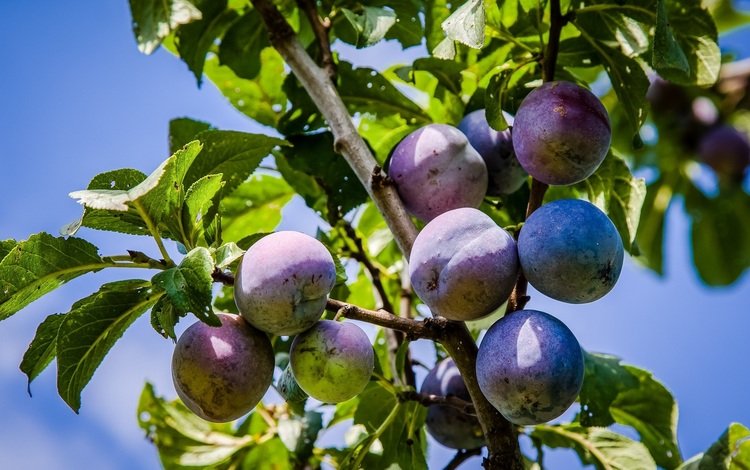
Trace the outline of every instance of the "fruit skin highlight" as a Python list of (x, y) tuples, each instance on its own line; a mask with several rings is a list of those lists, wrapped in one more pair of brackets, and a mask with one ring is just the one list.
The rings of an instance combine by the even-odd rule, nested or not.
[(454, 127), (443, 124), (430, 124), (411, 133), (400, 142), (393, 151), (387, 175), (395, 182), (399, 194), (408, 212), (426, 222), (447, 211), (462, 207), (479, 207), (487, 191), (487, 168), (481, 156), (469, 143), (465, 135)]
[(519, 270), (516, 243), (510, 234), (496, 225), (492, 219), (481, 211), (471, 208), (461, 208), (444, 213), (428, 223), (415, 239), (409, 261), (409, 272), (414, 291), (435, 315), (458, 321), (474, 320), (493, 312), (507, 300), (515, 284)]
[[(427, 430), (432, 437), (444, 446), (456, 449), (474, 449), (486, 445), (481, 426), (477, 417), (466, 413), (455, 407), (446, 405), (431, 405), (428, 409), (426, 420)], [(435, 365), (429, 372), (422, 383), (420, 393), (441, 396), (453, 396), (471, 403), (470, 395), (457, 367), (451, 358), (446, 358)]]
[(554, 299), (570, 303), (584, 303), (596, 300), (608, 293), (615, 285), (621, 272), (624, 256), (624, 250), (621, 238), (614, 225), (604, 213), (591, 203), (573, 199), (561, 199), (544, 205), (531, 214), (521, 230), (518, 239), (518, 251), (521, 268), (529, 283), (542, 293)]
[[(471, 145), (484, 159), (488, 172), (488, 181), (487, 196), (499, 196), (512, 193), (519, 189), (527, 179), (527, 175), (516, 158), (513, 146), (510, 128), (500, 132), (491, 128), (487, 122), (484, 108), (467, 114), (458, 125), (458, 129), (466, 135)], [(507, 114), (506, 120), (512, 125), (514, 119)]]
[(235, 302), (241, 314), (250, 324), (263, 331), (277, 335), (294, 335), (311, 327), (322, 315), (330, 292), (335, 285), (336, 271), (332, 256), (325, 246), (314, 238), (302, 233), (291, 231), (281, 231), (267, 235), (251, 246), (243, 256), (235, 278), (234, 295)]
[(222, 324), (220, 327), (213, 327), (201, 322), (194, 323), (181, 335), (175, 347), (172, 359), (172, 378), (178, 396), (191, 411), (203, 419), (214, 422), (229, 422), (241, 417), (251, 411), (258, 403), (271, 385), (274, 368), (274, 354), (269, 338), (262, 332), (252, 327), (241, 316), (230, 314), (217, 314)]
[(519, 107), (515, 117), (513, 132), (513, 146), (520, 164), (531, 176), (544, 183), (554, 185), (568, 185), (582, 181), (592, 174), (599, 166), (607, 154), (611, 141), (611, 129), (608, 113), (597, 97), (589, 91), (573, 83), (562, 81), (546, 82), (528, 94)]
[(561, 321), (546, 313), (533, 310), (521, 310), (503, 317), (489, 328), (479, 347), (476, 365), (478, 383), (484, 396), (510, 422), (520, 425), (530, 425), (544, 423), (558, 417), (574, 402), (580, 391), (584, 375), (584, 358), (582, 350), (574, 335)]
[(295, 337), (290, 350), (290, 362), (293, 375), (304, 392), (313, 398), (325, 403), (337, 403), (348, 400), (362, 392), (369, 381), (374, 369), (374, 352), (367, 336), (362, 329), (353, 323), (324, 320), (318, 322), (311, 328)]

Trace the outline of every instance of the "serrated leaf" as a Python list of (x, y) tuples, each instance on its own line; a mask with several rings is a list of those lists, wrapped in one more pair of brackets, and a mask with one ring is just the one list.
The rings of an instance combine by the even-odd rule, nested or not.
[(218, 238), (219, 226), (217, 216), (224, 183), (222, 174), (217, 174), (205, 176), (193, 183), (187, 191), (182, 211), (182, 219), (183, 231), (185, 240), (191, 247), (203, 241), (205, 245), (210, 245)]
[(172, 154), (190, 142), (194, 140), (197, 135), (202, 132), (210, 129), (213, 127), (208, 123), (185, 117), (170, 120), (169, 127), (169, 147)]
[(38, 327), (34, 337), (23, 357), (20, 368), (28, 378), (28, 389), (30, 395), (30, 388), (31, 382), (49, 365), (56, 355), (56, 344), (59, 328), (65, 318), (65, 314), (51, 314)]
[(235, 466), (241, 464), (244, 450), (252, 447), (258, 437), (252, 433), (236, 435), (230, 423), (211, 423), (199, 418), (191, 412), (178, 400), (169, 402), (156, 395), (153, 386), (147, 382), (140, 396), (137, 413), (139, 425), (150, 441), (154, 443), (158, 450), (161, 463), (167, 469), (205, 468), (210, 469), (229, 469), (233, 460)]
[(201, 19), (181, 27), (176, 31), (175, 43), (180, 57), (188, 66), (193, 73), (199, 86), (202, 84), (203, 69), (207, 54), (215, 42), (223, 36), (226, 31), (238, 18), (238, 13), (231, 9), (227, 9), (227, 0), (195, 0), (196, 5), (201, 11)]
[(84, 240), (76, 238), (56, 238), (46, 233), (40, 233), (32, 236), (27, 240), (18, 243), (0, 262), (0, 321), (17, 312), (30, 303), (84, 273), (97, 271), (113, 264), (100, 258), (95, 246)]
[(732, 423), (714, 444), (704, 453), (698, 455), (683, 463), (677, 470), (733, 470), (750, 468), (750, 429), (739, 423)]
[(156, 50), (164, 39), (179, 26), (201, 19), (201, 12), (188, 0), (129, 0), (130, 7), (133, 23), (133, 30), (140, 51), (145, 54), (150, 54)]
[(267, 32), (257, 9), (250, 9), (228, 29), (221, 42), (218, 55), (220, 64), (230, 67), (238, 77), (249, 79), (255, 79), (261, 70), (261, 51), (269, 45)]
[(283, 208), (291, 199), (294, 194), (293, 190), (285, 181), (280, 178), (268, 175), (255, 175), (248, 181), (239, 186), (234, 192), (224, 197), (221, 203), (222, 225), (222, 237), (224, 242), (238, 242), (250, 235), (260, 232), (269, 232), (276, 228), (281, 220), (281, 212)]
[(457, 9), (446, 19), (442, 22), (441, 27), (448, 38), (476, 49), (481, 49), (484, 44), (485, 36), (485, 15), (484, 4), (482, 0), (467, 0), (462, 6)]
[(344, 30), (339, 33), (340, 38), (355, 45), (358, 48), (369, 47), (383, 40), (387, 33), (396, 22), (396, 14), (391, 10), (380, 7), (364, 6), (361, 13), (356, 13), (346, 8), (341, 9), (351, 29), (351, 34), (345, 34)]
[(153, 284), (163, 291), (180, 316), (191, 312), (200, 320), (212, 326), (221, 326), (220, 321), (212, 309), (212, 295), (214, 262), (208, 249), (201, 247), (197, 247), (189, 252), (178, 266), (158, 273), (152, 279)]
[(671, 393), (648, 372), (637, 367), (621, 364), (618, 358), (606, 355), (585, 353), (586, 366), (583, 387), (580, 394), (581, 410), (578, 421), (585, 426), (607, 426), (616, 423), (632, 427), (639, 433), (642, 443), (646, 446), (658, 465), (665, 468), (674, 468), (682, 461), (677, 441), (677, 405)]
[(657, 466), (645, 446), (624, 436), (603, 428), (592, 427), (584, 428), (576, 424), (566, 425), (536, 425), (531, 436), (541, 441), (544, 445), (554, 448), (569, 448), (575, 450), (581, 460), (585, 464), (592, 464), (601, 470), (656, 470)]
[(110, 349), (132, 323), (158, 300), (161, 294), (154, 292), (149, 282), (142, 280), (128, 280), (105, 284), (95, 293), (74, 303), (60, 326), (56, 348), (58, 369), (57, 385), (60, 396), (77, 413), (81, 405), (80, 394)]

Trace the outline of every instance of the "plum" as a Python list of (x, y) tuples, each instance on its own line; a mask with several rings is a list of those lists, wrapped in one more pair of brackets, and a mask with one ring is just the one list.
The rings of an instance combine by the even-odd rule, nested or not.
[(424, 221), (428, 221), (440, 214), (449, 210), (462, 207), (479, 207), (487, 191), (487, 168), (482, 158), (469, 143), (465, 135), (454, 127), (442, 124), (430, 124), (411, 133), (396, 146), (391, 157), (388, 174), (395, 183), (399, 194), (408, 212)]
[(479, 210), (471, 208), (461, 208), (452, 210), (440, 215), (427, 224), (415, 240), (409, 261), (409, 272), (414, 291), (433, 313), (457, 321), (473, 320), (486, 315), (497, 309), (509, 297), (518, 276), (519, 265), (515, 241), (509, 233), (497, 226), (491, 218)]
[(603, 212), (589, 202), (572, 199), (561, 199), (544, 205), (532, 213), (521, 229), (518, 239), (518, 253), (522, 271), (529, 283), (542, 293), (554, 299), (571, 303), (584, 303), (596, 300), (608, 293), (615, 285), (621, 271), (624, 256), (623, 243), (615, 226)]
[(348, 400), (362, 392), (369, 381), (374, 369), (374, 352), (367, 336), (362, 329), (352, 323), (323, 320), (318, 322), (311, 328), (295, 337), (290, 350), (290, 362), (293, 374), (299, 385), (309, 396), (326, 403), (337, 403)]
[[(474, 449), (485, 445), (485, 441), (479, 420), (476, 416), (470, 415), (455, 407), (444, 405), (431, 405), (428, 410), (426, 421), (427, 430), (433, 438), (446, 447), (457, 449)], [(435, 365), (426, 376), (421, 387), (421, 393), (442, 396), (454, 396), (471, 403), (471, 398), (458, 369), (451, 358), (446, 358)]]
[(721, 177), (725, 177), (737, 180), (741, 180), (746, 169), (750, 163), (750, 145), (746, 136), (730, 125), (720, 125), (711, 130), (701, 139), (698, 149), (698, 154), (701, 160), (708, 165)]
[(241, 316), (230, 314), (217, 314), (221, 322), (221, 327), (213, 327), (199, 321), (187, 328), (176, 343), (172, 359), (172, 377), (177, 394), (188, 408), (201, 418), (215, 422), (229, 422), (246, 414), (255, 407), (270, 386), (273, 378), (274, 364), (273, 348), (267, 335), (251, 326)]
[(317, 240), (305, 234), (292, 231), (280, 231), (264, 237), (251, 246), (243, 256), (235, 278), (234, 295), (235, 302), (241, 314), (249, 323), (265, 332), (277, 335), (294, 335), (311, 327), (322, 315), (330, 292), (335, 285), (336, 271), (332, 256), (325, 246)]
[(574, 335), (561, 321), (546, 313), (533, 310), (520, 310), (501, 318), (489, 328), (479, 347), (476, 364), (478, 384), (484, 396), (510, 422), (520, 425), (530, 425), (544, 423), (561, 415), (575, 400), (582, 386), (584, 374), (584, 358), (582, 350)]
[(527, 95), (520, 105), (516, 115), (513, 130), (513, 146), (520, 164), (531, 176), (544, 183), (554, 185), (566, 185), (576, 183), (585, 179), (597, 169), (607, 154), (611, 140), (611, 128), (607, 111), (597, 97), (588, 90), (573, 83), (562, 81), (545, 83)]
[[(521, 187), (526, 180), (527, 175), (515, 156), (510, 129), (500, 132), (491, 128), (486, 120), (484, 108), (467, 114), (458, 125), (458, 129), (466, 135), (471, 145), (484, 159), (488, 172), (488, 182), (487, 195), (496, 196), (513, 193)], [(508, 114), (505, 119), (512, 125), (513, 119)]]

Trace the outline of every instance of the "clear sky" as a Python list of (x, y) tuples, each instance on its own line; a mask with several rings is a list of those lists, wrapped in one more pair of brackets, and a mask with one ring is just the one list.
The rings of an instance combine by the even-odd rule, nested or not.
[[(0, 238), (24, 239), (40, 230), (56, 234), (60, 227), (80, 216), (80, 207), (66, 195), (71, 191), (84, 188), (93, 175), (115, 168), (132, 167), (150, 173), (167, 155), (168, 120), (185, 115), (207, 121), (220, 128), (259, 132), (259, 128), (235, 111), (208, 83), (200, 91), (184, 64), (162, 50), (147, 58), (136, 51), (126, 0), (110, 2), (75, 0), (69, 2), (0, 0)], [(672, 210), (668, 227), (667, 276), (661, 279), (628, 261), (614, 292), (598, 302), (573, 307), (534, 294), (530, 307), (557, 315), (572, 329), (585, 349), (619, 355), (627, 362), (650, 370), (676, 395), (680, 408), (679, 438), (686, 457), (706, 449), (732, 420), (750, 424), (750, 375), (746, 371), (750, 317), (750, 277), (746, 274), (732, 288), (708, 289), (701, 285), (688, 260), (687, 225), (678, 203)], [(17, 367), (38, 323), (49, 314), (67, 311), (71, 304), (122, 273), (100, 273), (77, 279), (0, 324), (0, 463), (7, 469), (158, 469), (155, 449), (144, 439), (135, 419), (136, 402), (145, 379), (154, 382), (160, 394), (174, 397), (169, 368), (172, 344), (154, 333), (144, 315), (117, 344), (84, 391), (81, 415), (75, 415), (56, 394), (54, 364), (32, 385), (33, 399), (27, 395), (25, 377)], [(152, 240), (82, 230), (79, 235), (97, 244), (103, 254), (120, 254), (127, 248), (156, 252)], [(748, 35), (743, 33), (722, 44), (743, 57), (749, 56)], [(312, 218), (296, 216), (282, 222), (284, 228), (312, 231)], [(562, 468), (571, 468), (576, 459), (555, 455)], [(287, 210), (300, 214), (305, 206), (295, 200)], [(362, 64), (377, 60), (365, 52), (356, 57)], [(392, 51), (380, 57), (397, 57)]]

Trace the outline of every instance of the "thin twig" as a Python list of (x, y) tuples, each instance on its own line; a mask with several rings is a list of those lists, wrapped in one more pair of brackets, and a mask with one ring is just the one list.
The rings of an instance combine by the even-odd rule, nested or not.
[(476, 416), (476, 412), (473, 403), (467, 401), (455, 396), (445, 396), (421, 393), (411, 390), (399, 393), (399, 398), (403, 400), (414, 401), (419, 403), (427, 407), (436, 405), (443, 406), (449, 406), (458, 410), (468, 415)]
[(326, 309), (333, 312), (340, 312), (346, 318), (363, 321), (373, 324), (405, 333), (407, 338), (411, 340), (426, 338), (435, 340), (443, 335), (442, 330), (444, 330), (448, 321), (443, 318), (428, 318), (424, 320), (416, 320), (404, 318), (383, 310), (372, 310), (366, 309), (335, 299), (329, 299), (326, 305)]
[(467, 460), (474, 456), (481, 455), (482, 448), (475, 448), (477, 449), (462, 450), (458, 450), (456, 454), (453, 458), (443, 470), (454, 470), (456, 469)]
[(297, 0), (297, 4), (300, 9), (304, 11), (311, 25), (319, 47), (321, 55), (321, 65), (331, 80), (335, 81), (337, 72), (336, 67), (331, 50), (329, 35), (329, 30), (331, 25), (329, 19), (321, 19), (318, 14), (316, 4), (314, 0)]

